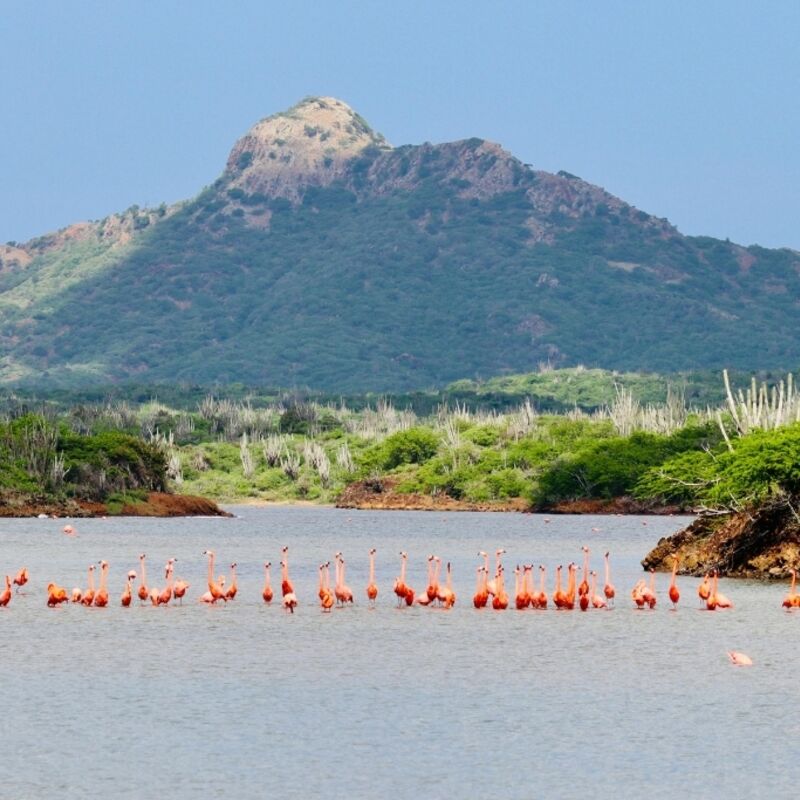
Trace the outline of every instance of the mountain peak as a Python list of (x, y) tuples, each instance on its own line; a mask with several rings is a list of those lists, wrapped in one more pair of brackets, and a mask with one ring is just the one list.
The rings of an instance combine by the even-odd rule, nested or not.
[(270, 116), (255, 124), (234, 146), (227, 161), (226, 172), (231, 185), (251, 193), (255, 192), (296, 200), (304, 187), (310, 185), (327, 186), (343, 174), (347, 162), (358, 156), (367, 148), (391, 149), (384, 137), (373, 130), (364, 119), (343, 101), (332, 97), (308, 97), (289, 109)]

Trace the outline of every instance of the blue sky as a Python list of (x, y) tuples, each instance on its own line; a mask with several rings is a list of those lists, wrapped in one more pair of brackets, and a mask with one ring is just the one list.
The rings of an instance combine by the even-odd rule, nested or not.
[(0, 241), (23, 240), (82, 219), (99, 218), (135, 203), (152, 205), (190, 197), (220, 174), (232, 143), (256, 121), (309, 95), (333, 95), (347, 101), (394, 144), (444, 141), (475, 136), (493, 139), (536, 168), (573, 172), (649, 212), (669, 219), (685, 233), (714, 235), (747, 244), (800, 247), (798, 208), (800, 196), (800, 3), (716, 1), (530, 2), (294, 2), (125, 2), (0, 0), (0, 95), (4, 114), (0, 131)]

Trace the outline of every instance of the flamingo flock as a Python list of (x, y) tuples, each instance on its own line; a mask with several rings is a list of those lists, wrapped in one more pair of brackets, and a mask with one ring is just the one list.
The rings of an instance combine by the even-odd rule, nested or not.
[[(610, 553), (604, 554), (604, 581), (600, 588), (598, 571), (590, 567), (590, 548), (584, 545), (582, 566), (572, 562), (556, 566), (552, 591), (548, 591), (546, 565), (538, 565), (538, 582), (534, 563), (517, 564), (514, 570), (513, 595), (506, 586), (505, 548), (497, 548), (492, 569), (488, 552), (480, 551), (472, 603), (475, 609), (507, 610), (512, 605), (516, 610), (535, 609), (575, 610), (583, 611), (613, 609), (617, 591), (611, 580)], [(408, 578), (408, 553), (402, 550), (393, 589), (399, 608), (416, 605), (452, 609), (456, 602), (451, 563), (434, 554), (427, 555), (425, 587), (416, 593)], [(137, 596), (140, 605), (167, 606), (173, 599), (181, 606), (191, 584), (175, 575), (177, 558), (171, 557), (165, 562), (162, 583), (153, 586), (148, 582), (146, 553), (139, 556), (139, 570), (128, 570), (119, 602), (124, 609), (133, 606)], [(109, 606), (108, 561), (101, 560), (87, 567), (86, 587), (76, 586), (71, 591), (53, 582), (47, 584), (47, 605), (52, 608), (67, 603), (99, 608)], [(346, 580), (347, 563), (341, 551), (333, 555), (333, 585), (331, 581), (331, 561), (320, 563), (318, 570), (318, 599), (323, 612), (355, 604), (355, 593)], [(229, 575), (215, 573), (216, 557), (213, 550), (204, 550), (203, 554), (207, 559), (206, 589), (198, 598), (198, 602), (209, 605), (226, 604), (235, 600), (238, 594), (237, 562), (231, 562)], [(719, 590), (719, 574), (714, 571), (706, 573), (697, 590), (702, 609), (712, 611), (734, 608), (732, 601)], [(655, 572), (650, 570), (649, 579), (639, 579), (630, 592), (633, 609), (654, 610), (658, 603)], [(289, 572), (289, 547), (281, 549), (281, 607), (293, 614), (299, 602)], [(30, 579), (28, 568), (22, 567), (13, 578), (5, 575), (5, 588), (0, 591), (0, 608), (8, 607), (15, 593), (21, 594)], [(368, 602), (374, 606), (379, 593), (375, 575), (376, 549), (369, 549), (369, 577), (364, 591)], [(674, 558), (667, 595), (673, 609), (677, 608), (681, 595), (677, 583), (679, 560)], [(800, 607), (800, 596), (796, 589), (797, 572), (791, 570), (791, 585), (781, 605), (789, 611)], [(261, 597), (265, 604), (271, 604), (275, 596), (271, 581), (271, 561), (264, 562), (264, 580)]]

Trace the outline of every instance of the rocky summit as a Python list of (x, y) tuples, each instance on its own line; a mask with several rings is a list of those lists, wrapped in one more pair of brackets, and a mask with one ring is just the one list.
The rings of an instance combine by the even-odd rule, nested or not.
[(800, 288), (800, 253), (743, 246), (707, 237), (684, 237), (674, 226), (567, 172), (549, 173), (523, 163), (497, 144), (476, 137), (448, 143), (392, 146), (341, 99), (315, 96), (257, 123), (234, 145), (221, 176), (191, 200), (152, 209), (132, 208), (99, 221), (79, 223), (28, 242), (0, 245), (0, 382), (72, 386), (124, 381), (241, 382), (339, 391), (398, 390), (536, 369), (539, 363), (669, 371), (726, 366), (763, 369), (788, 367), (800, 360), (800, 339), (793, 334)]

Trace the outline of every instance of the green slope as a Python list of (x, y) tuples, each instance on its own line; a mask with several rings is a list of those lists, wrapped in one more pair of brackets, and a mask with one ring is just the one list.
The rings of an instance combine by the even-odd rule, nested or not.
[(225, 382), (310, 387), (336, 391), (396, 391), (444, 384), (460, 378), (533, 371), (540, 363), (668, 372), (729, 366), (744, 369), (793, 367), (800, 359), (800, 339), (792, 332), (800, 286), (800, 256), (792, 251), (742, 247), (708, 238), (690, 238), (576, 178), (536, 172), (479, 139), (461, 143), (382, 150), (369, 146), (324, 186), (302, 185), (301, 202), (240, 188), (246, 178), (231, 170), (196, 199), (136, 230), (131, 241), (110, 251), (100, 241), (36, 256), (27, 268), (0, 271), (0, 308), (5, 309), (0, 339), (5, 351), (0, 377), (69, 385), (106, 380)]

